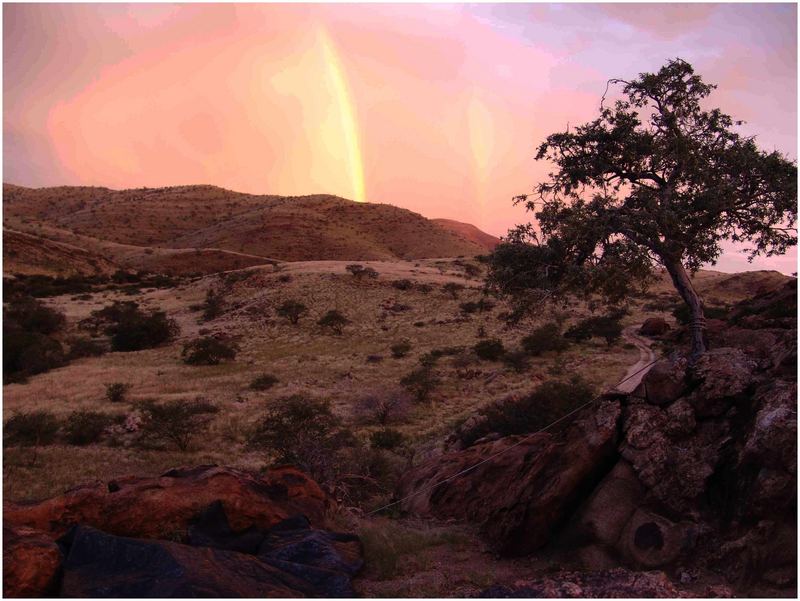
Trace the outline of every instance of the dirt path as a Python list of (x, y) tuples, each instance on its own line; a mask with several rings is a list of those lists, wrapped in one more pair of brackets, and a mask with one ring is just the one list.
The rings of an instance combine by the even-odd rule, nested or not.
[[(635, 324), (624, 329), (622, 335), (625, 340), (635, 345), (639, 350), (639, 360), (634, 364), (629, 367), (621, 382), (614, 389), (620, 392), (631, 393), (637, 387), (648, 370), (644, 370), (639, 373), (635, 373), (640, 370), (655, 359), (655, 355), (651, 348), (652, 340), (637, 334), (641, 324)], [(637, 375), (630, 377), (633, 374)]]

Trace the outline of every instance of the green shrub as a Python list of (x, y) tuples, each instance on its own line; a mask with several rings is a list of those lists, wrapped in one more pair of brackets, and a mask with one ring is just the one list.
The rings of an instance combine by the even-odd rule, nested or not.
[[(706, 319), (715, 319), (726, 320), (728, 316), (728, 309), (725, 307), (707, 306), (703, 308), (703, 312)], [(678, 322), (684, 325), (688, 325), (690, 321), (690, 311), (688, 305), (681, 303), (672, 310), (672, 314)], [(795, 314), (794, 312), (790, 312), (791, 316)]]
[(63, 328), (66, 319), (63, 314), (46, 306), (36, 299), (29, 297), (18, 297), (12, 299), (4, 312), (3, 320), (17, 325), (21, 330), (48, 335), (56, 332)]
[(567, 382), (556, 380), (550, 380), (542, 383), (530, 394), (521, 398), (498, 401), (481, 410), (480, 414), (486, 419), (477, 422), (475, 426), (459, 433), (459, 438), (465, 446), (469, 446), (477, 440), (491, 433), (497, 433), (503, 436), (536, 432), (591, 400), (593, 396), (592, 390), (585, 382), (578, 380)]
[(446, 293), (453, 299), (457, 299), (460, 291), (464, 290), (464, 285), (454, 282), (449, 282), (444, 284), (442, 289)]
[(412, 281), (404, 278), (400, 280), (396, 280), (391, 283), (393, 287), (399, 290), (406, 291), (412, 289), (413, 285)]
[(89, 357), (102, 356), (106, 351), (105, 346), (99, 341), (85, 337), (79, 337), (71, 340), (68, 358), (71, 360)]
[(346, 266), (346, 270), (352, 274), (356, 279), (360, 279), (367, 278), (373, 279), (378, 277), (378, 272), (370, 267), (365, 267), (359, 264), (350, 264)]
[(522, 350), (517, 350), (511, 351), (505, 353), (502, 358), (503, 362), (511, 369), (518, 373), (522, 373), (530, 368), (530, 363), (528, 353)]
[(260, 391), (267, 390), (271, 388), (279, 382), (278, 378), (273, 375), (269, 374), (262, 374), (254, 379), (251, 383), (250, 386), (251, 389)]
[(140, 310), (138, 304), (132, 301), (117, 301), (112, 305), (93, 313), (93, 317), (98, 320), (107, 322), (106, 333), (111, 336), (112, 350), (123, 352), (136, 351), (160, 346), (173, 340), (179, 330), (175, 321), (167, 317), (165, 312), (159, 311), (148, 312)]
[(438, 385), (440, 381), (438, 377), (429, 365), (423, 365), (423, 366), (409, 373), (400, 380), (400, 384), (409, 391), (417, 402), (424, 402), (429, 398), (430, 394)]
[(203, 312), (203, 318), (206, 322), (214, 319), (223, 313), (225, 301), (223, 293), (212, 288), (209, 288), (202, 306)]
[(183, 348), (182, 353), (183, 361), (190, 365), (217, 365), (224, 361), (235, 359), (238, 349), (235, 344), (227, 341), (219, 340), (210, 336), (197, 339), (186, 343)]
[(393, 358), (401, 358), (406, 356), (410, 351), (412, 347), (410, 343), (406, 341), (402, 341), (391, 346), (391, 350)]
[(401, 389), (383, 388), (368, 393), (358, 400), (354, 408), (356, 417), (363, 422), (384, 425), (405, 421), (410, 410), (411, 400), (407, 392)]
[(3, 432), (5, 446), (37, 446), (51, 444), (56, 438), (59, 428), (58, 420), (51, 412), (42, 410), (27, 412), (21, 412), (14, 415), (5, 422)]
[(197, 399), (193, 401), (187, 400), (168, 401), (160, 404), (153, 401), (144, 401), (139, 404), (139, 408), (145, 418), (141, 430), (141, 437), (143, 441), (174, 445), (181, 451), (186, 451), (194, 438), (205, 430), (213, 415), (219, 411), (218, 407), (204, 399)]
[(478, 303), (472, 301), (468, 301), (470, 302), (465, 302), (460, 304), (460, 309), (463, 313), (470, 314), (477, 312), (479, 307)]
[(341, 335), (343, 331), (344, 326), (351, 322), (341, 313), (337, 310), (329, 310), (325, 315), (318, 320), (317, 324), (323, 328), (328, 330), (337, 335)]
[(404, 441), (404, 437), (402, 433), (392, 428), (384, 428), (384, 429), (373, 432), (370, 438), (371, 446), (374, 448), (386, 450), (393, 450), (403, 445)]
[(23, 381), (29, 376), (39, 374), (64, 365), (66, 361), (62, 346), (58, 341), (44, 334), (33, 332), (23, 331), (10, 322), (3, 322), (3, 377), (5, 383)]
[(622, 326), (617, 315), (607, 315), (603, 316), (591, 317), (581, 321), (567, 330), (564, 335), (565, 338), (578, 342), (590, 339), (596, 337), (603, 338), (609, 347), (620, 338), (623, 330)]
[(275, 312), (279, 315), (289, 320), (291, 324), (296, 325), (303, 316), (308, 313), (308, 309), (304, 304), (294, 300), (287, 300), (282, 303)]
[(109, 402), (116, 403), (120, 403), (126, 400), (127, 393), (131, 386), (128, 384), (120, 382), (117, 382), (106, 385), (106, 397)]
[(554, 322), (550, 322), (540, 327), (535, 329), (527, 336), (522, 339), (522, 346), (527, 353), (532, 356), (538, 356), (546, 352), (553, 351), (560, 352), (564, 350), (568, 347), (568, 342), (562, 335), (560, 326)]
[(68, 443), (73, 445), (82, 446), (98, 442), (101, 438), (106, 428), (113, 423), (114, 417), (107, 414), (91, 411), (74, 411), (67, 418), (64, 425), (64, 436)]
[(482, 340), (473, 347), (476, 356), (483, 360), (496, 361), (500, 359), (506, 351), (501, 340), (495, 339), (488, 339), (486, 340)]

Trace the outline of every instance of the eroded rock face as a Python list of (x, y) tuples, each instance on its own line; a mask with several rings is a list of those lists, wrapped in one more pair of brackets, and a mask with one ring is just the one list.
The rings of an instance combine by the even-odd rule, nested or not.
[(56, 591), (59, 572), (62, 560), (62, 554), (54, 540), (45, 533), (29, 528), (3, 525), (3, 597), (8, 598), (31, 597), (43, 597), (50, 596)]
[(217, 501), (221, 502), (233, 528), (238, 530), (252, 526), (267, 528), (293, 515), (304, 514), (315, 524), (322, 524), (330, 501), (316, 483), (300, 471), (290, 467), (279, 468), (259, 477), (235, 469), (215, 466), (202, 466), (195, 468), (172, 469), (158, 477), (127, 477), (105, 484), (99, 483), (76, 488), (60, 496), (36, 504), (5, 504), (4, 519), (6, 523), (30, 527), (59, 536), (76, 524), (87, 525), (115, 535), (143, 538), (183, 538), (190, 523), (202, 510)]
[(619, 568), (609, 570), (588, 572), (564, 572), (537, 579), (517, 582), (512, 586), (494, 586), (482, 592), (480, 597), (485, 598), (670, 598), (694, 596), (678, 589), (663, 572), (634, 572)]
[(642, 381), (634, 392), (632, 396), (643, 398), (653, 405), (664, 405), (674, 402), (686, 391), (686, 361), (680, 357), (673, 360), (665, 359), (660, 361), (653, 365), (647, 373), (643, 376)]
[(669, 324), (663, 318), (657, 317), (652, 317), (645, 320), (639, 330), (639, 333), (646, 336), (660, 336), (666, 333), (671, 329)]
[[(558, 434), (540, 433), (529, 437), (513, 436), (473, 446), (463, 451), (445, 454), (412, 470), (402, 478), (396, 496), (403, 497), (417, 493), (403, 504), (404, 510), (414, 514), (458, 519), (480, 524), (483, 535), (497, 551), (506, 555), (524, 554), (542, 546), (608, 469), (615, 456), (620, 406), (617, 401), (605, 401), (581, 414), (564, 432)], [(432, 485), (479, 463), (478, 467), (439, 486)]]
[(756, 361), (747, 355), (740, 349), (724, 347), (707, 351), (698, 361), (694, 368), (692, 375), (696, 388), (688, 399), (700, 417), (715, 417), (723, 415), (737, 399), (745, 395), (754, 382), (754, 375), (757, 365)]

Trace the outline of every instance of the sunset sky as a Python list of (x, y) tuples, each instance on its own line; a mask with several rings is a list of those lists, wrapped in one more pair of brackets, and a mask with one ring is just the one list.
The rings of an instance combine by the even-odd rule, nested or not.
[[(548, 134), (593, 118), (609, 77), (634, 78), (639, 72), (656, 70), (670, 58), (686, 58), (708, 82), (720, 84), (710, 103), (745, 121), (744, 133), (757, 135), (762, 149), (777, 149), (797, 159), (797, 17), (795, 4), (681, 4), (347, 5), (4, 4), (3, 181), (29, 186), (98, 185), (120, 188), (208, 183), (239, 191), (291, 195), (330, 193), (357, 200), (395, 204), (432, 217), (446, 217), (468, 222), (498, 236), (527, 216), (509, 202), (513, 195), (529, 191), (548, 169), (533, 160), (536, 145)], [(734, 250), (725, 254), (718, 267), (729, 272), (759, 267), (796, 272), (796, 255), (761, 261), (751, 266)]]

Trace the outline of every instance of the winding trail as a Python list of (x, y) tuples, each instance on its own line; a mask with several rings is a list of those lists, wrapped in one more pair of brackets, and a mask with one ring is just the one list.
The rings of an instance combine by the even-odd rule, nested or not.
[(614, 390), (619, 392), (630, 393), (638, 386), (644, 376), (649, 370), (645, 370), (637, 374), (629, 380), (625, 381), (624, 380), (656, 359), (651, 347), (653, 340), (640, 335), (638, 331), (642, 324), (635, 324), (624, 328), (622, 336), (625, 340), (635, 345), (639, 351), (639, 358), (638, 362), (630, 366), (622, 379), (622, 383), (617, 385)]

